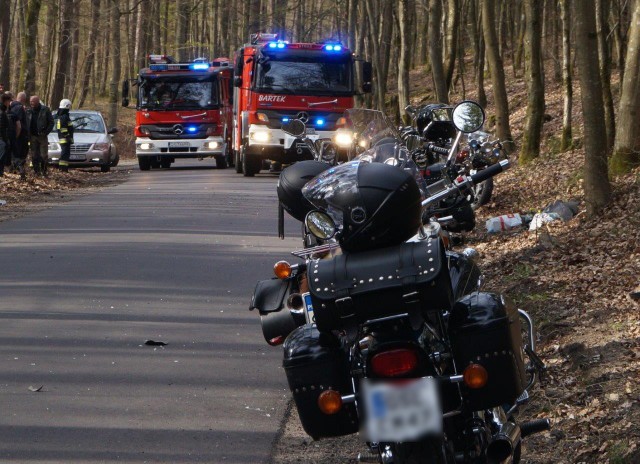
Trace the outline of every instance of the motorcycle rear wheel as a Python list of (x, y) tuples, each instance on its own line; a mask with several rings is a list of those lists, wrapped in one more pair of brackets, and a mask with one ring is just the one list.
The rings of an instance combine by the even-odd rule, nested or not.
[(396, 443), (393, 447), (394, 464), (447, 464), (454, 461), (448, 461), (444, 440), (439, 439), (426, 439), (419, 442)]

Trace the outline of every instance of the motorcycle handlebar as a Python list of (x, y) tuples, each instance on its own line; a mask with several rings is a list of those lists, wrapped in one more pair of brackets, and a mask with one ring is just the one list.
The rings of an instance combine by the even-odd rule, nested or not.
[(432, 144), (431, 143), (428, 147), (428, 149), (434, 153), (442, 154), (444, 155), (448, 155), (450, 150), (446, 148), (436, 146)]
[(501, 160), (500, 162), (492, 165), (470, 176), (471, 181), (474, 185), (482, 182), (500, 173), (509, 168), (510, 164), (508, 160)]
[(465, 189), (496, 175), (509, 168), (510, 164), (508, 160), (503, 160), (475, 174), (466, 177), (462, 176), (455, 181), (452, 185), (437, 193), (429, 197), (422, 202), (422, 207), (427, 207), (438, 203), (454, 194), (465, 190)]

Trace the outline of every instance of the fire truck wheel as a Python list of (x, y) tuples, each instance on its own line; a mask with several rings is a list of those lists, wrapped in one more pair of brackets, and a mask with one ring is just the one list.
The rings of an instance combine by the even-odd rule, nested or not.
[(171, 159), (172, 158), (162, 158), (160, 162), (160, 166), (163, 168), (167, 169), (170, 168), (171, 164), (172, 164)]
[(262, 161), (261, 159), (250, 155), (244, 154), (242, 163), (243, 173), (245, 177), (252, 177), (256, 174), (260, 172), (261, 165)]
[(226, 155), (221, 155), (223, 156), (216, 157), (216, 165), (217, 169), (225, 169), (228, 167), (228, 163)]
[(241, 151), (239, 150), (234, 150), (234, 162), (235, 170), (238, 174), (242, 173), (242, 165), (241, 156), (240, 158)]
[(139, 167), (141, 171), (146, 171), (150, 170), (151, 166), (151, 161), (149, 157), (138, 157)]

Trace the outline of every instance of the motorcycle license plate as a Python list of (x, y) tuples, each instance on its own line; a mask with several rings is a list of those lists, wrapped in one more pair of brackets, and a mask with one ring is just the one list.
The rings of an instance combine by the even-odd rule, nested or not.
[(190, 147), (190, 143), (188, 142), (169, 142), (168, 145), (171, 148), (177, 148), (182, 147), (182, 148), (186, 147)]
[(313, 306), (310, 293), (306, 293), (302, 294), (302, 298), (303, 297), (305, 313), (306, 321), (309, 325), (315, 323), (314, 309)]
[(362, 384), (362, 389), (366, 413), (365, 428), (368, 441), (377, 442), (400, 442), (417, 440), (427, 435), (442, 433), (442, 413), (436, 380), (430, 377), (413, 380), (394, 382), (378, 382), (374, 383), (365, 379)]

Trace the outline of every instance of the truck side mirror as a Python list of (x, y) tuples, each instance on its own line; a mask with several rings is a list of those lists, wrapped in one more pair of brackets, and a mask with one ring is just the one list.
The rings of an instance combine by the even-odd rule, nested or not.
[(122, 84), (122, 106), (124, 107), (128, 107), (129, 105), (129, 84), (128, 80), (124, 80)]
[(235, 76), (233, 80), (233, 85), (236, 87), (241, 87), (242, 85), (242, 77), (238, 76)]
[(364, 61), (362, 65), (362, 93), (371, 93), (372, 89), (372, 81), (373, 73), (372, 66), (371, 62)]

